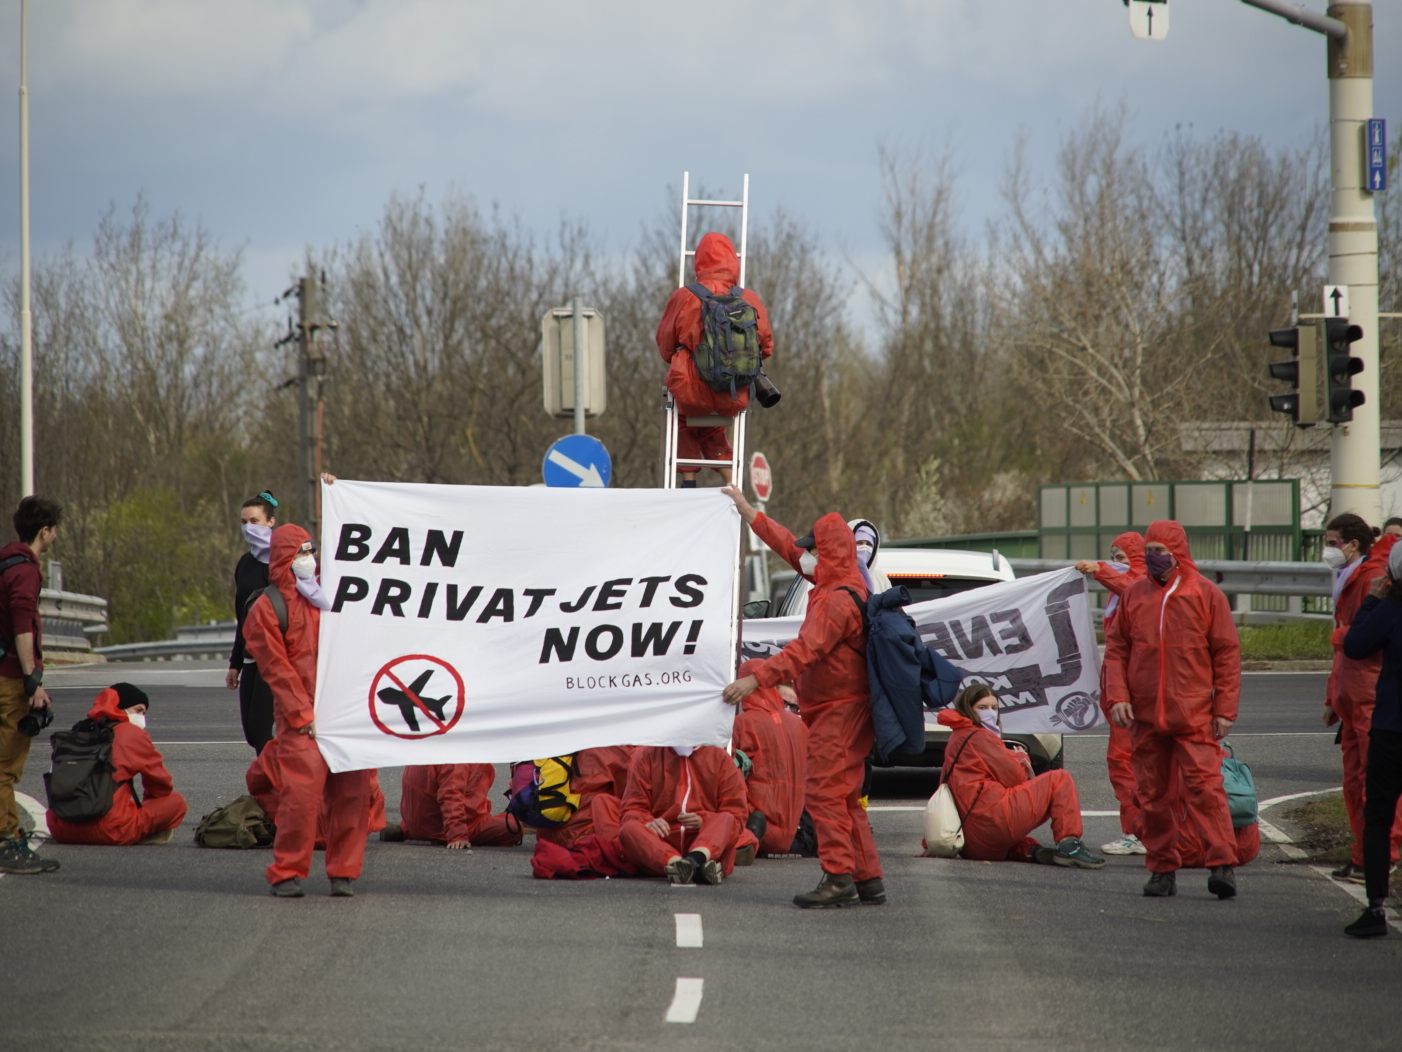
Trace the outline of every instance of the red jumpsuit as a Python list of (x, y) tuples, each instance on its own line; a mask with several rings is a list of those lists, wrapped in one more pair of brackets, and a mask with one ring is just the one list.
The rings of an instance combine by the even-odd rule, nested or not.
[[(1362, 836), (1368, 744), (1377, 683), (1382, 663), (1381, 651), (1363, 660), (1349, 659), (1343, 652), (1343, 641), (1373, 581), (1386, 573), (1388, 556), (1397, 538), (1387, 534), (1374, 544), (1368, 556), (1352, 573), (1343, 588), (1334, 609), (1335, 629), (1332, 635), (1333, 664), (1326, 692), (1326, 704), (1339, 718), (1343, 769), (1342, 790), (1353, 838), (1350, 850), (1350, 860), (1360, 871), (1363, 866)], [(1402, 835), (1402, 810), (1398, 811), (1391, 837), (1391, 863), (1397, 863)]]
[[(765, 836), (758, 846), (761, 854), (788, 854), (803, 810), (807, 762), (808, 732), (801, 718), (787, 709), (777, 691), (771, 688), (758, 688), (744, 700), (734, 722), (733, 743), (749, 757), (752, 767), (746, 783), (750, 810), (764, 814), (767, 824)], [(738, 676), (756, 673), (760, 663), (751, 659), (740, 666)]]
[(270, 600), (262, 595), (249, 610), (244, 627), (245, 645), (274, 696), (275, 736), (259, 758), (277, 797), (274, 860), (265, 871), (270, 884), (308, 876), (323, 809), (326, 844), (326, 871), (329, 877), (355, 879), (361, 874), (370, 814), (370, 771), (330, 772), (312, 736), (300, 731), (313, 723), (320, 610), (297, 593), (290, 564), (309, 536), (299, 525), (287, 524), (273, 529), (268, 580), (280, 590), (288, 610), (288, 628), (283, 633)]
[[(1101, 670), (1101, 702), (1109, 728), (1109, 741), (1107, 749), (1107, 766), (1110, 781), (1120, 808), (1120, 826), (1123, 833), (1140, 837), (1142, 833), (1142, 811), (1137, 801), (1131, 758), (1132, 748), (1130, 729), (1109, 721), (1109, 709), (1105, 702), (1104, 668)], [(1100, 562), (1100, 569), (1092, 576), (1112, 594), (1105, 607), (1104, 628), (1107, 634), (1118, 611), (1120, 598), (1129, 587), (1146, 575), (1143, 537), (1133, 530), (1117, 535), (1112, 545), (1125, 553), (1129, 561), (1129, 571), (1121, 573), (1105, 562)]]
[[(664, 876), (668, 862), (695, 849), (720, 862), (727, 877), (732, 872), (738, 837), (747, 816), (746, 786), (730, 754), (717, 746), (699, 746), (689, 757), (681, 757), (671, 747), (638, 747), (633, 757), (622, 805), (621, 840), (625, 856), (643, 875)], [(700, 816), (701, 828), (692, 834), (676, 823), (682, 811)], [(668, 822), (671, 831), (665, 839), (645, 826), (656, 817)]]
[(522, 826), (508, 815), (491, 813), (489, 795), (495, 772), (490, 763), (406, 766), (403, 771), (400, 804), (401, 828), (406, 839), (453, 843), (466, 840), (471, 846), (515, 846), (522, 842)]
[[(174, 791), (172, 779), (147, 731), (130, 723), (116, 691), (106, 688), (99, 693), (88, 713), (89, 718), (105, 717), (114, 721), (112, 753), (113, 775), (117, 787), (110, 810), (95, 822), (68, 822), (48, 810), (46, 818), (52, 838), (59, 843), (105, 845), (135, 845), (154, 834), (177, 828), (186, 816), (187, 806), (182, 795)], [(138, 800), (134, 779), (141, 777), (141, 794)]]
[[(867, 593), (856, 564), (856, 549), (851, 530), (839, 515), (830, 512), (813, 524), (818, 562), (801, 631), (780, 653), (761, 662), (755, 675), (762, 688), (793, 681), (799, 697), (800, 713), (809, 731), (805, 800), (817, 834), (819, 859), (826, 874), (850, 874), (859, 882), (883, 875), (868, 819), (860, 803), (865, 759), (873, 746), (863, 620), (857, 604), (844, 589), (849, 587), (864, 601)], [(773, 550), (798, 570), (800, 552), (788, 530), (761, 512), (751, 528)]]
[[(685, 426), (685, 414), (734, 416), (748, 405), (749, 389), (744, 387), (733, 400), (729, 392), (715, 392), (697, 376), (691, 355), (702, 336), (701, 301), (684, 287), (674, 291), (666, 306), (655, 337), (662, 360), (670, 364), (665, 385), (672, 392), (682, 416), (678, 439), (678, 457), (694, 459), (729, 460), (732, 451), (724, 427), (696, 428)], [(702, 236), (694, 257), (695, 280), (714, 293), (728, 293), (739, 281), (739, 260), (732, 242), (724, 235), (713, 232)], [(773, 337), (767, 311), (760, 297), (753, 290), (745, 289), (743, 298), (756, 309), (758, 342), (764, 359), (772, 355)], [(678, 472), (691, 476), (701, 469), (695, 466), (681, 466)]]
[(1120, 607), (1106, 635), (1104, 705), (1128, 702), (1132, 708), (1132, 761), (1141, 808), (1147, 868), (1153, 872), (1173, 872), (1184, 864), (1179, 851), (1175, 799), (1186, 808), (1187, 823), (1203, 847), (1206, 867), (1232, 866), (1238, 852), (1220, 772), (1221, 751), (1211, 726), (1214, 716), (1236, 721), (1240, 683), (1240, 647), (1229, 604), (1220, 590), (1196, 571), (1183, 528), (1173, 520), (1161, 520), (1150, 525), (1144, 540), (1165, 545), (1177, 561), (1162, 583), (1147, 575), (1122, 594)]
[(607, 840), (618, 838), (621, 820), (621, 803), (634, 750), (632, 746), (610, 746), (583, 750), (575, 754), (576, 774), (571, 780), (571, 789), (581, 797), (579, 808), (565, 825), (552, 829), (537, 830), (537, 840), (569, 847), (591, 836)]
[(1057, 768), (1034, 777), (1027, 754), (1008, 749), (997, 733), (974, 723), (952, 708), (940, 711), (938, 721), (952, 730), (945, 751), (945, 771), (942, 778), (949, 786), (963, 820), (965, 844), (960, 856), (969, 859), (994, 861), (1007, 860), (1029, 861), (1035, 842), (1028, 834), (1050, 819), (1054, 840), (1083, 835), (1078, 794), (1070, 773)]

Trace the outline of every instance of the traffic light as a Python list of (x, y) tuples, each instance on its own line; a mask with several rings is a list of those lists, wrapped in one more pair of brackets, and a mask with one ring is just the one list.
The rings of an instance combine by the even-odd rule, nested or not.
[(1351, 354), (1350, 344), (1361, 338), (1363, 334), (1361, 327), (1349, 323), (1348, 319), (1331, 317), (1323, 320), (1323, 338), (1325, 345), (1325, 378), (1327, 418), (1331, 424), (1347, 423), (1353, 419), (1353, 409), (1365, 403), (1365, 393), (1352, 389), (1352, 377), (1365, 368), (1362, 359)]
[(1273, 379), (1288, 381), (1294, 388), (1290, 393), (1270, 396), (1270, 405), (1273, 411), (1289, 414), (1297, 427), (1311, 427), (1320, 421), (1317, 385), (1318, 365), (1318, 343), (1315, 329), (1311, 326), (1297, 326), (1292, 328), (1270, 331), (1271, 346), (1292, 349), (1292, 359), (1268, 363), (1269, 374)]

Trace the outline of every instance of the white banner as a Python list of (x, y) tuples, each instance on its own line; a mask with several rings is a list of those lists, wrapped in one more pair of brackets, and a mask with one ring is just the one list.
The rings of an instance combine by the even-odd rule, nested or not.
[(734, 712), (720, 697), (734, 670), (734, 585), (741, 519), (730, 500), (713, 488), (684, 491), (442, 486), (338, 480), (322, 488), (324, 521), (320, 558), (323, 590), (333, 603), (321, 620), (315, 723), (318, 743), (332, 771), (394, 765), (521, 760), (616, 744), (727, 744)]
[[(924, 642), (967, 673), (966, 682), (987, 682), (999, 696), (1004, 733), (1076, 733), (1104, 725), (1099, 705), (1099, 653), (1084, 577), (1072, 568), (990, 585), (945, 598), (907, 606)], [(743, 635), (746, 651), (761, 653), (767, 644), (782, 645), (796, 634), (802, 618), (778, 618), (744, 622)]]

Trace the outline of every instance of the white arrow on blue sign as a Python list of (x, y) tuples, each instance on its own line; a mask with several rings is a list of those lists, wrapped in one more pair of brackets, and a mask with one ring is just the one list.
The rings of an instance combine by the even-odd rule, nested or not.
[(551, 445), (544, 458), (542, 469), (543, 480), (548, 487), (607, 487), (611, 476), (611, 459), (606, 449), (600, 441), (588, 434), (571, 434), (561, 438)]
[(1366, 121), (1365, 128), (1365, 170), (1364, 189), (1370, 192), (1377, 193), (1386, 189), (1386, 137), (1385, 120), (1381, 118), (1373, 118)]

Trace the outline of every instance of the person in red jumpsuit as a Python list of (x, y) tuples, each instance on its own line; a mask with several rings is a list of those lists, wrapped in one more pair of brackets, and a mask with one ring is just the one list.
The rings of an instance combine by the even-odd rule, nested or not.
[(729, 753), (717, 746), (673, 747), (637, 747), (632, 760), (622, 805), (621, 845), (625, 856), (641, 875), (666, 876), (671, 884), (718, 884), (733, 871), (736, 845), (747, 814), (746, 785)]
[[(1109, 728), (1109, 741), (1107, 749), (1107, 765), (1110, 782), (1119, 805), (1122, 837), (1101, 846), (1106, 854), (1121, 855), (1146, 854), (1141, 840), (1142, 812), (1137, 801), (1131, 758), (1131, 742), (1129, 730), (1110, 721), (1104, 686), (1104, 671), (1102, 667), (1101, 684), (1101, 702)], [(1117, 535), (1111, 545), (1109, 562), (1085, 560), (1076, 563), (1076, 569), (1098, 581), (1111, 594), (1104, 608), (1103, 625), (1107, 633), (1119, 608), (1120, 596), (1133, 584), (1145, 576), (1143, 537), (1133, 530)]]
[[(744, 699), (734, 722), (733, 744), (750, 758), (751, 770), (746, 782), (750, 815), (746, 825), (755, 833), (760, 855), (789, 854), (805, 803), (808, 732), (801, 718), (787, 707), (777, 688), (758, 688)], [(739, 676), (756, 674), (761, 663), (752, 659), (740, 664)], [(756, 830), (755, 812), (763, 816), (762, 831)]]
[(634, 748), (630, 746), (609, 746), (582, 750), (575, 754), (576, 775), (570, 780), (571, 791), (580, 795), (580, 804), (572, 817), (562, 827), (537, 829), (537, 841), (551, 843), (567, 848), (590, 837), (597, 836), (604, 839), (617, 839), (621, 824), (621, 807)]
[[(60, 843), (102, 845), (134, 845), (146, 841), (167, 843), (186, 815), (187, 807), (184, 797), (174, 790), (171, 776), (144, 726), (150, 698), (143, 691), (129, 683), (118, 683), (100, 691), (87, 714), (90, 719), (104, 718), (114, 723), (111, 759), (116, 790), (109, 811), (95, 822), (69, 822), (49, 811), (46, 817), (52, 839)], [(140, 777), (140, 792), (135, 782)]]
[[(1324, 725), (1339, 725), (1343, 767), (1342, 790), (1352, 836), (1349, 858), (1332, 876), (1358, 884), (1364, 883), (1363, 834), (1368, 743), (1382, 659), (1380, 651), (1356, 662), (1343, 653), (1343, 641), (1374, 581), (1386, 576), (1388, 555), (1397, 539), (1390, 535), (1376, 539), (1374, 531), (1358, 514), (1344, 513), (1327, 522), (1322, 560), (1334, 571), (1333, 598), (1335, 628), (1332, 635), (1333, 663), (1326, 690)], [(1402, 836), (1402, 815), (1393, 826), (1390, 851), (1392, 864), (1397, 864)]]
[[(677, 457), (689, 459), (730, 460), (733, 452), (724, 427), (686, 427), (686, 414), (733, 416), (748, 407), (749, 388), (738, 391), (735, 396), (711, 390), (697, 375), (690, 355), (702, 338), (702, 301), (684, 286), (676, 290), (668, 300), (655, 336), (660, 355), (669, 366), (666, 385), (675, 398), (680, 415)], [(694, 257), (695, 280), (714, 294), (726, 294), (739, 282), (740, 262), (732, 241), (722, 233), (709, 232), (700, 239)], [(773, 353), (773, 337), (767, 310), (757, 293), (747, 288), (742, 297), (755, 308), (758, 345), (765, 359)], [(680, 466), (683, 486), (695, 486), (699, 466)], [(729, 468), (717, 469), (728, 484), (731, 476)]]
[(800, 714), (809, 730), (806, 784), (807, 807), (815, 826), (823, 876), (816, 889), (793, 898), (799, 908), (830, 908), (862, 902), (878, 906), (886, 901), (882, 870), (866, 812), (860, 803), (865, 760), (875, 740), (870, 714), (865, 631), (861, 610), (868, 593), (858, 568), (854, 534), (839, 514), (829, 513), (815, 521), (812, 534), (798, 541), (788, 529), (753, 508), (733, 486), (725, 491), (758, 536), (777, 554), (814, 583), (799, 634), (777, 654), (760, 662), (758, 670), (735, 680), (724, 689), (725, 700), (737, 705), (757, 688), (792, 682), (798, 691)]
[(1237, 719), (1240, 684), (1240, 646), (1230, 607), (1223, 593), (1196, 570), (1183, 527), (1174, 520), (1152, 522), (1145, 535), (1146, 576), (1123, 593), (1119, 610), (1106, 635), (1104, 683), (1112, 721), (1131, 730), (1135, 781), (1143, 816), (1142, 835), (1150, 877), (1143, 891), (1147, 897), (1165, 897), (1176, 893), (1176, 872), (1184, 864), (1179, 851), (1174, 805), (1180, 796), (1196, 838), (1203, 846), (1210, 892), (1224, 900), (1237, 894), (1233, 867), (1238, 849), (1222, 782), (1220, 742)]
[(324, 600), (316, 580), (315, 547), (305, 530), (294, 524), (284, 524), (273, 530), (268, 578), (281, 594), (287, 608), (287, 628), (284, 634), (270, 599), (264, 594), (251, 606), (244, 628), (245, 644), (274, 696), (275, 737), (258, 759), (277, 795), (274, 859), (265, 872), (274, 896), (301, 898), (317, 840), (319, 819), (324, 821), (327, 872), (333, 896), (349, 897), (362, 870), (370, 813), (370, 776), (368, 771), (330, 772), (315, 742), (314, 706), (319, 623)]
[[(1023, 748), (1010, 749), (1002, 738), (997, 696), (986, 684), (976, 683), (961, 690), (949, 707), (939, 712), (938, 721), (952, 730), (945, 750), (941, 781), (948, 785), (962, 819), (965, 842), (960, 857), (988, 861), (1014, 860), (1099, 869), (1106, 861), (1090, 852), (1082, 842), (1083, 828), (1075, 782), (1066, 770), (1055, 769), (1034, 776), (1030, 759)], [(1039, 845), (1029, 834), (1050, 819), (1056, 848)]]
[(402, 775), (399, 825), (386, 825), (379, 838), (386, 841), (427, 840), (458, 850), (479, 846), (515, 846), (521, 844), (523, 833), (520, 823), (507, 813), (492, 815), (489, 795), (495, 773), (493, 765), (485, 763), (414, 765), (405, 767)]

